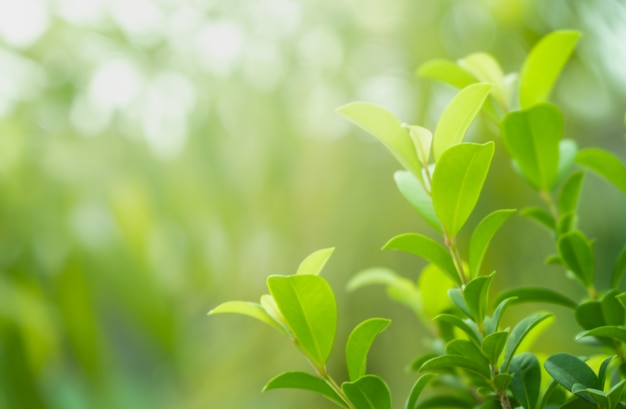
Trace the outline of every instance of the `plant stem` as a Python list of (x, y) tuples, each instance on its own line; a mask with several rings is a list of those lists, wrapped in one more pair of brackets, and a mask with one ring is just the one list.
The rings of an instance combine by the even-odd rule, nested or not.
[(502, 409), (512, 409), (512, 407), (509, 399), (505, 391), (498, 391), (497, 394), (500, 400), (500, 404), (501, 402)]
[(464, 271), (462, 259), (459, 252), (458, 248), (456, 245), (456, 237), (450, 237), (444, 232), (445, 243), (450, 253), (457, 270), (463, 286), (467, 285), (467, 278)]
[(349, 409), (356, 409), (348, 399), (343, 392), (337, 383), (332, 378), (327, 372), (325, 367), (320, 368), (316, 368), (319, 375), (338, 395), (343, 401)]
[(559, 217), (559, 212), (549, 191), (543, 190), (539, 192), (542, 199), (546, 204), (549, 210), (551, 215), (554, 217), (555, 223), (558, 223)]

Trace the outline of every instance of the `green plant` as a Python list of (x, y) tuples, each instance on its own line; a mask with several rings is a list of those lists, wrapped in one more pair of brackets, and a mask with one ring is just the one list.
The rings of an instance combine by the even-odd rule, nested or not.
[[(596, 289), (593, 241), (577, 228), (579, 195), (586, 169), (598, 173), (626, 194), (626, 167), (615, 155), (597, 148), (579, 149), (574, 141), (563, 138), (563, 117), (558, 107), (546, 101), (558, 76), (581, 35), (574, 31), (559, 31), (546, 36), (529, 54), (519, 74), (504, 75), (496, 59), (485, 53), (473, 54), (455, 63), (443, 60), (429, 61), (418, 70), (419, 75), (444, 81), (461, 89), (443, 112), (434, 133), (423, 127), (404, 124), (384, 108), (364, 102), (352, 103), (338, 109), (340, 114), (381, 141), (405, 169), (393, 175), (399, 190), (434, 231), (438, 239), (414, 232), (391, 238), (383, 248), (413, 253), (429, 262), (416, 283), (385, 269), (370, 269), (357, 274), (350, 283), (350, 290), (377, 283), (386, 286), (391, 296), (412, 309), (430, 330), (431, 352), (417, 359), (412, 366), (420, 375), (404, 405), (406, 409), (441, 407), (470, 408), (622, 408), (626, 359), (621, 346), (626, 340), (626, 294), (617, 289), (626, 268), (626, 247), (615, 262), (609, 289)], [(240, 313), (266, 322), (290, 340), (310, 362), (315, 373), (287, 372), (272, 379), (264, 389), (299, 388), (319, 393), (345, 409), (386, 409), (392, 407), (390, 390), (383, 379), (366, 371), (367, 352), (378, 334), (390, 324), (388, 319), (374, 318), (362, 322), (352, 332), (345, 347), (349, 380), (340, 384), (325, 369), (335, 337), (337, 318), (335, 297), (328, 283), (319, 274), (333, 251), (328, 249), (313, 253), (302, 262), (295, 275), (268, 277), (269, 294), (261, 297), (260, 303), (226, 302), (209, 313)], [(554, 239), (556, 253), (546, 262), (559, 265), (586, 289), (588, 297), (577, 301), (556, 291), (539, 287), (514, 288), (495, 295), (494, 309), (488, 302), (493, 273), (487, 275), (482, 263), (488, 247), (501, 226), (517, 210), (509, 209), (494, 210), (474, 226), (468, 243), (456, 239), (476, 206), (487, 176), (496, 145), (494, 141), (479, 143), (463, 142), (467, 130), (481, 109), (500, 126), (501, 139), (519, 175), (535, 190), (546, 206), (523, 208), (519, 213), (549, 229)], [(591, 341), (612, 355), (601, 361), (596, 372), (581, 358), (564, 352), (543, 358), (520, 348), (554, 317), (552, 313), (537, 312), (522, 319), (512, 328), (502, 328), (501, 317), (511, 304), (532, 302), (551, 303), (571, 308), (583, 330), (576, 338)], [(421, 396), (426, 386), (433, 390), (427, 398)]]

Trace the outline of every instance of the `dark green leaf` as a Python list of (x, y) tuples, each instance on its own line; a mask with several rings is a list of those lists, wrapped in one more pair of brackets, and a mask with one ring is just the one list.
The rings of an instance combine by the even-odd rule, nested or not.
[(608, 400), (608, 408), (615, 408), (621, 399), (623, 393), (626, 386), (626, 380), (622, 380), (612, 387), (607, 394)]
[(551, 289), (536, 287), (519, 287), (521, 288), (516, 288), (500, 293), (495, 303), (499, 303), (504, 299), (512, 297), (517, 297), (512, 303), (517, 304), (532, 302), (543, 302), (562, 306), (574, 309), (577, 307), (577, 303), (564, 295)]
[(491, 213), (482, 220), (477, 226), (472, 234), (470, 241), (469, 260), (469, 266), (471, 277), (477, 277), (480, 273), (480, 268), (488, 246), (495, 234), (501, 226), (516, 210), (511, 209), (504, 210), (498, 210)]
[(575, 398), (568, 401), (566, 403), (559, 407), (559, 409), (598, 409), (597, 405), (589, 402), (585, 400), (578, 397), (575, 397)]
[(583, 179), (584, 177), (584, 172), (576, 172), (570, 176), (564, 184), (558, 198), (558, 206), (561, 213), (575, 213), (578, 202)]
[(429, 409), (434, 408), (438, 409), (445, 408), (454, 408), (469, 409), (473, 408), (474, 404), (463, 399), (458, 397), (445, 395), (443, 396), (438, 396), (429, 398), (424, 400), (417, 405), (414, 409)]
[(613, 325), (607, 326), (602, 326), (585, 331), (580, 333), (575, 337), (578, 339), (591, 336), (609, 338), (615, 340), (619, 342), (626, 342), (626, 327), (622, 327)]
[(306, 257), (299, 266), (296, 274), (301, 275), (305, 274), (314, 275), (319, 275), (321, 271), (334, 251), (334, 248), (327, 248), (315, 252)]
[(354, 381), (366, 374), (366, 363), (369, 350), (373, 342), (380, 332), (382, 332), (390, 323), (389, 319), (373, 318), (361, 322), (352, 332), (347, 340), (346, 349), (346, 361), (350, 380)]
[(384, 249), (401, 250), (419, 256), (436, 265), (451, 279), (460, 285), (461, 282), (455, 266), (449, 253), (446, 248), (429, 237), (415, 233), (407, 233), (395, 237), (385, 244)]
[(491, 275), (478, 277), (469, 282), (465, 287), (463, 291), (463, 296), (475, 322), (482, 322), (486, 313), (488, 298), (488, 293), (490, 285), (494, 275), (492, 273)]
[(391, 397), (389, 389), (387, 385), (380, 377), (373, 375), (366, 375), (353, 382), (344, 382), (341, 387), (348, 400), (353, 404), (355, 409), (391, 409)]
[(582, 328), (587, 330), (606, 325), (603, 315), (602, 311), (602, 307), (599, 301), (592, 300), (581, 303), (576, 309), (575, 313), (575, 317), (577, 321)]
[(411, 172), (405, 171), (398, 171), (394, 173), (394, 179), (399, 191), (425, 221), (438, 232), (441, 232), (441, 225), (437, 216), (434, 210), (431, 197), (425, 192), (422, 186), (415, 176)]
[(541, 380), (541, 370), (538, 359), (532, 353), (522, 353), (512, 358), (509, 371), (513, 376), (510, 386), (513, 395), (522, 406), (527, 409), (534, 409), (537, 404), (539, 396)]
[(464, 356), (452, 355), (444, 355), (436, 357), (425, 362), (420, 369), (420, 371), (439, 371), (445, 369), (447, 370), (459, 368), (480, 376), (488, 380), (491, 376), (491, 372), (489, 367)]
[(540, 208), (536, 207), (528, 207), (520, 210), (520, 215), (529, 218), (542, 226), (547, 228), (551, 231), (556, 231), (556, 223), (552, 215), (546, 211)]
[(565, 353), (561, 353), (550, 356), (546, 361), (544, 365), (547, 372), (560, 384), (568, 390), (571, 391), (574, 384), (580, 384), (586, 386), (584, 387), (599, 389), (599, 381), (592, 369), (587, 364), (577, 357), (573, 355)]
[(515, 301), (515, 297), (509, 297), (497, 303), (497, 306), (491, 318), (486, 325), (486, 330), (488, 334), (490, 334), (497, 331), (501, 317), (505, 310), (510, 305)]
[(417, 75), (419, 76), (441, 81), (460, 89), (464, 88), (471, 84), (478, 82), (476, 78), (453, 62), (448, 60), (436, 59), (424, 63), (417, 71)]
[(441, 354), (431, 353), (429, 354), (421, 355), (421, 356), (414, 360), (411, 364), (411, 370), (415, 371), (417, 372), (425, 362), (440, 355)]
[(509, 387), (513, 379), (512, 375), (507, 373), (498, 373), (494, 378), (493, 382), (496, 389), (502, 391), (506, 391)]
[(425, 374), (419, 377), (413, 386), (410, 394), (405, 404), (404, 409), (415, 409), (420, 395), (424, 388), (433, 377), (437, 376), (434, 374)]
[(499, 332), (494, 332), (486, 336), (483, 341), (481, 347), (482, 352), (488, 359), (491, 364), (495, 366), (498, 362), (498, 360), (506, 343), (507, 338), (509, 334), (508, 331), (501, 331)]
[(465, 143), (453, 146), (442, 155), (435, 169), (432, 182), (432, 195), (434, 208), (448, 236), (454, 237), (463, 226), (472, 212), (477, 202), (488, 172), (494, 152), (494, 142), (489, 142), (484, 145)]
[(583, 166), (587, 167), (597, 173), (625, 193), (626, 193), (626, 166), (618, 157), (611, 153), (597, 148), (587, 148), (578, 152), (576, 159), (576, 162)]
[(507, 372), (512, 358), (522, 341), (535, 326), (553, 315), (549, 313), (539, 313), (526, 317), (515, 326), (508, 339), (505, 348), (504, 359), (501, 372)]
[(617, 298), (620, 293), (618, 290), (613, 289), (603, 294), (600, 300), (604, 322), (608, 325), (616, 325), (623, 326), (625, 322), (625, 313), (624, 308), (621, 303)]
[(572, 392), (576, 395), (586, 400), (591, 403), (596, 403), (599, 408), (608, 408), (608, 395), (603, 391), (598, 389), (592, 388), (587, 388), (581, 384), (577, 383), (572, 386)]
[(277, 376), (269, 381), (265, 386), (263, 390), (264, 391), (283, 388), (291, 388), (307, 390), (320, 394), (329, 399), (341, 407), (347, 408), (347, 406), (336, 392), (325, 381), (318, 377), (305, 372), (293, 371), (295, 372), (286, 372)]
[(337, 323), (337, 312), (334, 294), (328, 283), (322, 277), (313, 275), (296, 275), (294, 276), (270, 276), (267, 280), (267, 285), (275, 301), (287, 324), (303, 349), (316, 364), (323, 365), (327, 360), (333, 345)]
[(611, 274), (611, 288), (618, 288), (623, 276), (626, 271), (626, 245), (621, 251), (615, 264)]
[(615, 357), (615, 355), (608, 358), (607, 358), (602, 362), (598, 372), (599, 386), (599, 388), (603, 390), (604, 388), (606, 376), (607, 371), (608, 367)]
[(463, 291), (459, 288), (453, 288), (448, 290), (448, 296), (452, 301), (461, 311), (464, 314), (469, 318), (473, 318), (473, 315), (469, 308), (463, 295)]
[(594, 258), (591, 244), (586, 238), (582, 232), (575, 230), (563, 235), (559, 237), (558, 244), (559, 254), (569, 270), (587, 287), (593, 286), (595, 270), (594, 265)]

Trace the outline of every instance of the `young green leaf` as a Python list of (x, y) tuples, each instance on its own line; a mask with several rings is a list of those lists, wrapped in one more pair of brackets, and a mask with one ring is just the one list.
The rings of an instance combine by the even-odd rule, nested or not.
[(260, 304), (242, 301), (229, 301), (221, 304), (209, 311), (208, 315), (227, 313), (233, 313), (248, 316), (256, 319), (267, 324), (276, 329), (285, 335), (285, 329), (269, 315), (265, 309)]
[(378, 318), (373, 318), (361, 322), (351, 333), (347, 341), (346, 348), (346, 361), (350, 380), (354, 381), (366, 374), (366, 369), (367, 355), (372, 344), (375, 339), (389, 324), (391, 320)]
[(418, 287), (422, 296), (423, 308), (426, 315), (431, 319), (452, 306), (448, 293), (449, 289), (458, 284), (452, 280), (435, 265), (429, 263), (421, 272), (418, 281)]
[(410, 171), (396, 171), (394, 174), (394, 180), (400, 192), (426, 222), (437, 231), (441, 233), (441, 224), (434, 210), (431, 197), (424, 190), (424, 189), (420, 183)]
[(510, 305), (515, 301), (516, 297), (510, 297), (496, 303), (497, 306), (491, 318), (485, 318), (485, 324), (487, 335), (497, 331), (501, 317), (505, 310)]
[(589, 388), (600, 389), (599, 380), (591, 368), (587, 364), (577, 357), (566, 353), (558, 353), (548, 358), (545, 362), (544, 366), (548, 373), (560, 384), (568, 390), (571, 391), (574, 384), (580, 384)]
[(494, 332), (486, 336), (483, 341), (481, 346), (481, 350), (488, 359), (491, 364), (495, 366), (496, 365), (504, 347), (509, 334), (508, 331), (504, 330), (506, 331)]
[(572, 386), (572, 393), (586, 400), (591, 403), (595, 403), (599, 408), (609, 408), (608, 403), (608, 394), (601, 390), (593, 388), (588, 388), (578, 382)]
[(500, 293), (496, 300), (496, 304), (501, 302), (501, 301), (511, 297), (516, 297), (516, 299), (511, 303), (516, 304), (532, 302), (540, 302), (563, 306), (569, 308), (575, 309), (578, 304), (563, 294), (547, 288), (533, 287), (519, 287)]
[(285, 388), (293, 388), (311, 391), (319, 394), (327, 398), (338, 405), (343, 408), (347, 408), (347, 406), (337, 392), (322, 379), (309, 373), (297, 371), (286, 372), (277, 376), (269, 381), (265, 386), (263, 390), (264, 392), (269, 390)]
[(579, 32), (566, 30), (568, 31), (556, 31), (546, 36), (536, 44), (528, 55), (521, 71), (520, 82), (520, 103), (522, 108), (527, 108), (538, 103), (546, 100), (549, 96), (553, 86), (567, 60), (571, 54), (580, 36)]
[(436, 396), (425, 399), (418, 404), (414, 409), (438, 409), (445, 408), (450, 409), (454, 408), (465, 409), (471, 409), (475, 406), (475, 402), (470, 402), (469, 399), (464, 399), (461, 397), (445, 395)]
[(522, 353), (512, 358), (509, 371), (513, 376), (510, 386), (511, 391), (521, 406), (527, 409), (534, 409), (537, 405), (540, 390), (541, 380), (541, 370), (538, 359), (532, 353)]
[(396, 236), (387, 242), (382, 248), (385, 249), (399, 250), (411, 253), (420, 257), (436, 265), (451, 279), (460, 285), (461, 281), (459, 275), (448, 251), (441, 244), (426, 236), (415, 233), (409, 233)]
[(388, 386), (380, 377), (373, 375), (366, 375), (353, 382), (346, 382), (342, 384), (341, 389), (355, 409), (391, 409), (391, 395)]
[(433, 147), (433, 152), (437, 163), (445, 151), (451, 147), (461, 143), (467, 130), (482, 106), (492, 88), (491, 84), (480, 83), (470, 85), (462, 89), (453, 99), (443, 112), (440, 118), (434, 134)]
[(516, 211), (512, 209), (495, 210), (484, 218), (477, 226), (472, 234), (470, 241), (469, 258), (469, 267), (471, 278), (477, 277), (480, 273), (480, 268), (488, 247), (495, 234), (506, 220)]
[(448, 60), (438, 59), (428, 61), (419, 67), (416, 73), (419, 77), (423, 77), (441, 81), (449, 84), (457, 88), (462, 89), (478, 81), (476, 78), (453, 62)]
[(478, 277), (469, 282), (464, 288), (463, 293), (466, 303), (473, 317), (475, 322), (482, 322), (486, 313), (488, 298), (488, 293), (491, 282), (494, 276), (493, 272), (491, 275)]
[(468, 340), (462, 339), (455, 339), (447, 343), (445, 350), (447, 355), (453, 355), (462, 356), (468, 358), (472, 360), (476, 363), (480, 365), (489, 368), (489, 362), (487, 358), (483, 355), (481, 350), (472, 342)]
[(616, 356), (614, 355), (607, 358), (601, 363), (598, 373), (599, 384), (599, 388), (604, 391), (605, 380), (608, 367), (613, 360)]
[(577, 335), (576, 338), (578, 340), (590, 336), (608, 338), (622, 343), (626, 342), (626, 327), (620, 326), (611, 325), (609, 326), (602, 326), (591, 329), (583, 332)]
[(430, 159), (430, 154), (432, 141), (433, 137), (431, 132), (427, 129), (423, 127), (414, 125), (405, 125), (405, 128), (409, 130), (409, 135), (414, 145), (417, 155), (419, 161), (425, 166), (427, 166)]
[(330, 257), (333, 253), (335, 249), (333, 248), (328, 248), (320, 250), (314, 252), (305, 258), (300, 264), (296, 273), (298, 275), (308, 274), (311, 275), (319, 275), (321, 271), (324, 267)]
[(425, 374), (420, 376), (415, 383), (412, 388), (408, 398), (404, 405), (404, 409), (415, 409), (418, 400), (423, 390), (430, 380), (436, 376), (435, 374)]
[(452, 325), (458, 328), (464, 332), (468, 337), (471, 340), (477, 345), (481, 345), (481, 340), (478, 331), (467, 322), (456, 316), (451, 314), (441, 314), (433, 318), (437, 321), (441, 321)]
[(534, 221), (540, 225), (546, 228), (552, 232), (556, 232), (556, 222), (551, 214), (543, 209), (536, 207), (528, 207), (520, 210), (520, 215), (528, 218)]
[(450, 237), (454, 237), (463, 226), (473, 210), (477, 202), (488, 172), (494, 152), (494, 142), (489, 142), (483, 145), (470, 143), (465, 143), (453, 146), (441, 156), (434, 173), (432, 183), (432, 195), (434, 208), (446, 232)]
[(480, 376), (485, 379), (489, 380), (491, 376), (491, 372), (488, 365), (484, 365), (479, 362), (477, 362), (470, 358), (457, 355), (443, 355), (431, 359), (425, 362), (420, 369), (420, 371), (437, 371), (454, 369), (459, 368), (463, 369), (469, 372)]
[(274, 275), (267, 278), (267, 285), (278, 307), (291, 331), (304, 351), (316, 365), (324, 365), (329, 357), (333, 345), (337, 324), (337, 309), (334, 295), (328, 283), (321, 276), (309, 275), (279, 276)]
[(592, 170), (610, 182), (624, 193), (626, 193), (626, 166), (618, 157), (611, 153), (597, 148), (587, 148), (578, 152), (576, 159), (577, 163)]
[(559, 254), (569, 270), (587, 287), (593, 286), (594, 278), (594, 259), (591, 244), (580, 231), (574, 230), (560, 236), (557, 243)]
[(626, 318), (624, 308), (618, 298), (620, 291), (612, 289), (602, 295), (600, 299), (601, 309), (602, 307), (602, 313), (604, 320), (607, 325), (618, 325), (623, 326)]
[(403, 127), (401, 122), (392, 114), (383, 108), (376, 105), (364, 102), (353, 102), (337, 109), (337, 112), (353, 123), (372, 135), (382, 142), (403, 167), (412, 172), (415, 177), (422, 180), (421, 163), (418, 159), (417, 153), (407, 130)]
[(506, 344), (504, 358), (501, 368), (501, 372), (508, 372), (508, 370), (511, 360), (517, 349), (523, 340), (533, 328), (546, 319), (553, 315), (549, 313), (539, 313), (527, 317), (518, 323), (511, 332)]
[(570, 176), (564, 184), (558, 198), (558, 205), (560, 213), (575, 213), (577, 206), (584, 174), (584, 172), (576, 172)]
[(570, 139), (562, 139), (559, 143), (559, 160), (556, 180), (552, 185), (557, 184), (564, 179), (572, 168), (576, 160), (578, 149), (576, 142)]
[(501, 133), (507, 150), (517, 163), (527, 181), (535, 188), (542, 191), (549, 191), (557, 177), (559, 158), (559, 143), (563, 130), (563, 123), (562, 114), (556, 106), (546, 103), (542, 103), (526, 110), (511, 112), (503, 119)]
[(623, 394), (624, 390), (626, 386), (626, 380), (622, 380), (612, 387), (607, 394), (608, 402), (608, 408), (615, 408), (618, 404)]
[(621, 251), (615, 264), (611, 274), (611, 288), (618, 288), (622, 280), (623, 276), (626, 271), (626, 245)]
[(601, 303), (595, 300), (590, 300), (582, 303), (576, 308), (575, 313), (575, 317), (577, 322), (582, 328), (587, 330), (606, 325), (603, 315)]

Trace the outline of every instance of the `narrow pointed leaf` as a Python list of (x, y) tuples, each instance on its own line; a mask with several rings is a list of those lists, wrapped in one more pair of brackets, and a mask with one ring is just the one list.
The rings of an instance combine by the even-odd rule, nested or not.
[(593, 388), (587, 388), (581, 384), (577, 383), (572, 386), (572, 393), (591, 403), (597, 404), (599, 408), (608, 408), (608, 397), (607, 393), (601, 390)]
[(394, 180), (400, 192), (405, 198), (425, 221), (438, 232), (441, 232), (441, 224), (434, 210), (431, 197), (425, 192), (423, 187), (414, 175), (408, 171), (398, 171), (394, 173)]
[(477, 277), (480, 273), (480, 268), (487, 249), (491, 241), (496, 233), (502, 225), (515, 211), (511, 209), (505, 209), (492, 212), (479, 223), (472, 234), (470, 241), (469, 262), (470, 271), (472, 278)]
[(334, 295), (328, 283), (322, 277), (313, 275), (296, 275), (294, 276), (270, 276), (267, 280), (268, 287), (284, 319), (301, 346), (315, 363), (321, 365), (325, 364), (330, 354), (333, 345), (337, 324), (337, 309)]
[(434, 135), (433, 146), (433, 151), (436, 163), (438, 162), (444, 152), (453, 146), (461, 143), (467, 130), (482, 106), (492, 88), (491, 84), (480, 83), (470, 85), (462, 89), (453, 99), (443, 112), (440, 118)]
[(333, 248), (328, 248), (326, 249), (318, 250), (308, 256), (303, 260), (299, 266), (296, 274), (299, 275), (307, 274), (312, 275), (319, 275), (321, 271), (324, 267), (330, 257), (333, 253), (335, 249)]
[(602, 307), (599, 301), (593, 300), (582, 302), (576, 309), (575, 312), (575, 316), (576, 320), (580, 326), (584, 329), (589, 330), (598, 327), (606, 325), (606, 323), (603, 316)]
[(611, 153), (601, 149), (595, 148), (587, 148), (578, 152), (576, 159), (577, 163), (592, 170), (610, 182), (626, 194), (626, 166), (618, 157)]
[(612, 271), (611, 276), (611, 288), (618, 288), (622, 280), (623, 276), (626, 271), (626, 245), (620, 253)]
[(483, 355), (481, 349), (472, 342), (468, 340), (460, 339), (455, 339), (447, 343), (445, 351), (447, 355), (451, 355), (462, 356), (468, 358), (472, 360), (476, 363), (483, 367), (489, 367), (489, 362), (487, 358)]
[(622, 380), (612, 387), (607, 394), (608, 406), (610, 409), (615, 408), (621, 399), (623, 393), (626, 386), (626, 380)]
[(516, 299), (515, 297), (509, 297), (505, 299), (496, 303), (497, 306), (490, 320), (486, 320), (485, 326), (487, 333), (490, 334), (497, 331), (502, 314), (505, 312), (509, 305), (513, 304)]
[(341, 389), (353, 405), (355, 409), (391, 409), (391, 395), (388, 387), (384, 381), (379, 377), (374, 375), (367, 375), (353, 382), (347, 382), (342, 384)]
[(606, 375), (608, 367), (615, 357), (615, 355), (605, 359), (601, 364), (598, 372), (599, 388), (604, 391), (605, 379), (606, 381)]
[(418, 400), (425, 386), (437, 375), (428, 373), (430, 374), (425, 374), (419, 377), (413, 386), (405, 404), (404, 409), (415, 409)]
[(463, 295), (475, 322), (482, 322), (486, 313), (488, 298), (488, 293), (491, 282), (493, 278), (493, 274), (490, 275), (478, 277), (469, 282), (465, 287), (463, 291)]
[(442, 270), (433, 264), (428, 264), (421, 272), (417, 283), (420, 290), (424, 311), (427, 317), (431, 319), (452, 306), (448, 293), (450, 288), (458, 285), (456, 281), (451, 280)]
[(546, 36), (536, 44), (528, 55), (521, 71), (520, 82), (520, 103), (522, 108), (526, 108), (538, 103), (546, 100), (549, 96), (554, 84), (580, 37), (580, 33), (575, 31), (567, 30), (553, 32)]
[(521, 406), (527, 409), (533, 409), (537, 406), (541, 383), (541, 370), (538, 359), (532, 353), (523, 353), (516, 356), (512, 359), (509, 371), (513, 376), (510, 386), (511, 391)]
[(494, 332), (485, 337), (482, 343), (481, 348), (482, 352), (488, 359), (491, 364), (495, 366), (498, 362), (498, 360), (503, 350), (507, 340), (508, 336), (508, 331), (501, 331), (499, 332)]
[(511, 332), (506, 344), (504, 358), (502, 366), (502, 372), (507, 372), (512, 358), (520, 344), (521, 344), (523, 340), (533, 328), (546, 319), (553, 315), (549, 313), (539, 313), (527, 317), (518, 323)]
[(457, 306), (462, 313), (468, 318), (473, 318), (473, 315), (469, 308), (463, 295), (463, 291), (459, 288), (453, 288), (448, 290), (448, 296), (453, 303), (453, 304)]
[(501, 129), (503, 140), (508, 151), (515, 160), (527, 181), (535, 188), (544, 191), (549, 191), (557, 177), (559, 158), (559, 144), (563, 131), (563, 121), (561, 112), (554, 105), (543, 103), (526, 110), (509, 113), (503, 120)]
[(556, 230), (556, 222), (552, 216), (546, 211), (540, 208), (536, 207), (528, 207), (520, 210), (520, 215), (521, 215), (530, 219), (542, 226), (553, 232), (557, 231)]
[(405, 128), (407, 128), (409, 132), (409, 135), (414, 145), (417, 155), (418, 159), (422, 165), (427, 166), (430, 158), (430, 154), (432, 142), (433, 137), (431, 131), (423, 127), (414, 125), (406, 125)]
[(426, 236), (414, 233), (408, 233), (396, 236), (386, 243), (383, 249), (388, 249), (405, 251), (421, 257), (440, 268), (448, 277), (460, 285), (461, 282), (455, 266), (449, 253), (441, 244)]
[(578, 147), (575, 141), (570, 139), (562, 139), (559, 143), (559, 161), (557, 171), (557, 175), (556, 179), (554, 183), (558, 183), (564, 179), (572, 168), (576, 161), (576, 157), (578, 152)]
[(467, 400), (460, 397), (444, 395), (426, 398), (418, 404), (414, 409), (429, 409), (433, 408), (436, 409), (445, 408), (449, 409), (451, 408), (470, 409), (474, 407), (475, 403), (471, 403)]
[(590, 242), (586, 238), (580, 231), (572, 231), (559, 237), (558, 244), (559, 254), (569, 270), (587, 287), (593, 285), (595, 268), (594, 267), (594, 257)]
[(599, 381), (592, 369), (587, 364), (577, 357), (566, 353), (560, 353), (551, 356), (546, 361), (544, 365), (548, 373), (560, 384), (568, 390), (571, 391), (574, 384), (580, 384), (586, 386), (584, 387), (599, 389)]
[(228, 313), (238, 314), (248, 316), (256, 319), (267, 324), (276, 329), (283, 334), (286, 331), (272, 318), (260, 304), (242, 301), (230, 301), (221, 304), (209, 311), (209, 315)]
[(382, 142), (403, 167), (413, 173), (418, 179), (422, 179), (421, 168), (421, 164), (418, 158), (412, 141), (407, 130), (403, 127), (401, 122), (391, 113), (383, 108), (376, 105), (364, 102), (353, 102), (337, 109), (337, 112)]
[(582, 183), (584, 176), (584, 172), (576, 172), (570, 176), (563, 186), (558, 198), (558, 206), (561, 213), (575, 212), (578, 204)]
[(516, 304), (532, 302), (540, 302), (553, 304), (575, 309), (578, 304), (566, 296), (551, 289), (538, 287), (520, 287), (500, 293), (495, 301), (498, 303), (505, 299), (512, 297), (516, 297), (516, 299), (511, 303)]
[(346, 348), (346, 361), (350, 380), (354, 381), (366, 374), (367, 355), (373, 342), (379, 333), (383, 331), (389, 324), (391, 320), (378, 318), (373, 318), (362, 322), (352, 331), (347, 341)]
[(580, 339), (591, 336), (598, 337), (603, 337), (612, 339), (622, 343), (626, 342), (626, 327), (612, 325), (608, 326), (603, 326), (591, 329), (583, 332), (577, 335), (575, 339)]
[(476, 205), (490, 166), (494, 151), (494, 142), (489, 142), (483, 145), (467, 143), (454, 146), (445, 152), (440, 159), (434, 173), (432, 183), (432, 195), (434, 208), (447, 234), (451, 237), (455, 237), (458, 232), (464, 225)]
[(420, 66), (416, 73), (418, 76), (441, 81), (460, 89), (464, 88), (471, 84), (478, 82), (476, 78), (453, 62), (448, 60), (436, 59), (427, 62)]
[(262, 390), (265, 391), (276, 389), (289, 388), (306, 390), (317, 393), (327, 398), (343, 408), (348, 408), (341, 398), (325, 381), (318, 377), (305, 372), (294, 371), (292, 372), (286, 372), (277, 376), (269, 381)]
[(480, 376), (486, 379), (490, 379), (491, 375), (491, 372), (489, 367), (464, 356), (452, 355), (442, 355), (425, 362), (420, 369), (420, 371), (434, 371), (449, 370), (459, 368), (463, 369), (469, 372)]
[(468, 337), (471, 340), (477, 345), (481, 345), (481, 341), (478, 332), (473, 328), (466, 322), (460, 318), (454, 315), (450, 314), (441, 314), (434, 318), (435, 320), (445, 322), (454, 326), (458, 328), (464, 332)]
[(489, 54), (480, 52), (478, 53), (474, 53), (459, 60), (458, 65), (477, 78), (481, 82), (492, 83), (494, 87), (493, 90), (493, 94), (501, 103), (506, 104), (506, 100), (504, 88), (504, 74), (499, 64), (495, 58)]

